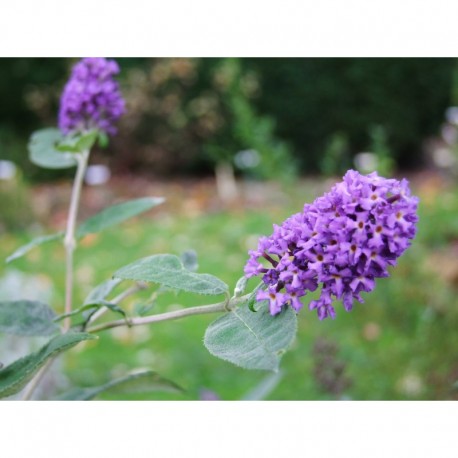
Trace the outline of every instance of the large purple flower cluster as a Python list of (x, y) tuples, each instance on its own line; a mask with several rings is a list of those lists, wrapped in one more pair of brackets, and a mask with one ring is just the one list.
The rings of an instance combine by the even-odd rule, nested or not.
[(275, 315), (288, 305), (299, 311), (303, 305), (300, 298), (321, 286), (321, 293), (318, 299), (310, 302), (310, 310), (316, 309), (320, 320), (329, 317), (335, 318), (335, 311), (332, 305), (333, 299), (341, 299), (346, 311), (352, 310), (354, 299), (363, 303), (360, 293), (374, 290), (375, 278), (388, 276), (387, 267), (396, 263), (396, 259), (407, 249), (416, 232), (418, 197), (411, 196), (407, 180), (384, 179), (375, 172), (365, 176), (351, 169), (345, 175), (342, 182), (335, 185), (330, 192), (315, 200), (314, 204), (306, 204), (303, 211), (290, 217), (280, 226), (275, 225), (272, 236), (260, 238), (257, 250), (249, 252), (250, 257), (245, 267), (245, 275), (249, 277), (263, 275), (264, 289), (258, 290), (256, 299), (269, 301), (271, 314)]
[(118, 65), (115, 61), (102, 58), (84, 58), (73, 67), (71, 76), (65, 87), (61, 97), (59, 115), (59, 128), (65, 134), (93, 129), (97, 129), (108, 134), (116, 134), (115, 122), (125, 111), (125, 104), (119, 89), (118, 83), (112, 77), (120, 72)]

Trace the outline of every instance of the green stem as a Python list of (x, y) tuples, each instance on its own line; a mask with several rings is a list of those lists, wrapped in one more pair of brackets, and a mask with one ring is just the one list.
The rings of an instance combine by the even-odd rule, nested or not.
[[(73, 186), (66, 231), (64, 239), (64, 244), (66, 252), (66, 270), (65, 293), (65, 314), (71, 313), (72, 309), (73, 270), (73, 252), (76, 247), (75, 230), (77, 217), (82, 185), (89, 155), (89, 150), (85, 150), (76, 156), (78, 161), (77, 170)], [(70, 328), (71, 322), (70, 317), (67, 317), (64, 322), (64, 332)]]
[[(73, 252), (76, 247), (75, 230), (82, 185), (87, 165), (89, 154), (89, 150), (85, 150), (80, 153), (75, 155), (77, 162), (77, 170), (73, 186), (66, 231), (64, 239), (64, 244), (66, 252), (66, 269), (65, 292), (65, 313), (71, 313), (72, 309), (73, 270)], [(25, 400), (31, 399), (36, 388), (51, 365), (55, 358), (51, 358), (40, 370), (30, 382), (24, 392), (22, 399)], [(62, 332), (66, 332), (70, 329), (71, 323), (71, 316), (65, 318)]]
[(246, 301), (249, 295), (246, 296), (229, 298), (224, 301), (215, 304), (192, 307), (165, 313), (153, 315), (145, 317), (140, 317), (129, 319), (126, 323), (126, 320), (118, 320), (101, 324), (88, 329), (87, 332), (97, 332), (121, 326), (136, 326), (149, 324), (162, 321), (174, 320), (188, 316), (205, 314), (223, 312), (227, 312), (233, 310), (237, 305)]

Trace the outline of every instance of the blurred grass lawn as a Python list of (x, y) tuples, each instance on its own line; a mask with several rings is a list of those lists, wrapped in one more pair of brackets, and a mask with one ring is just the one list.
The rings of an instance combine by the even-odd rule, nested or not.
[[(458, 377), (458, 302), (456, 297), (458, 284), (458, 187), (431, 188), (419, 182), (414, 192), (421, 196), (419, 233), (412, 246), (391, 272), (391, 278), (379, 279), (375, 292), (365, 295), (365, 304), (357, 304), (351, 313), (346, 313), (341, 305), (337, 306), (337, 319), (321, 321), (305, 307), (299, 315), (299, 331), (292, 348), (285, 355), (282, 362), (283, 378), (267, 399), (293, 400), (335, 399), (336, 395), (317, 374), (327, 369), (319, 366), (337, 363), (338, 368), (332, 377), (349, 379), (345, 389), (338, 391), (338, 397), (359, 400), (422, 399), (457, 399), (453, 386)], [(242, 273), (248, 249), (253, 247), (259, 235), (271, 233), (273, 223), (279, 224), (289, 215), (300, 210), (304, 202), (318, 196), (304, 182), (288, 191), (286, 205), (275, 204), (253, 210), (214, 213), (193, 217), (170, 215), (164, 218), (139, 218), (84, 240), (75, 254), (76, 304), (83, 300), (92, 287), (110, 277), (116, 269), (139, 258), (157, 253), (179, 254), (188, 249), (196, 250), (199, 257), (199, 272), (212, 273), (233, 286)], [(149, 367), (186, 388), (186, 394), (155, 393), (145, 397), (133, 395), (118, 397), (124, 399), (197, 399), (207, 390), (226, 400), (240, 399), (266, 376), (265, 372), (243, 370), (209, 355), (202, 342), (206, 326), (218, 316), (185, 317), (186, 319), (130, 329), (120, 328), (102, 333), (99, 341), (82, 344), (67, 354), (65, 362), (68, 377), (76, 386), (90, 386), (104, 383), (112, 377), (140, 367)], [(11, 267), (27, 273), (41, 273), (54, 282), (53, 305), (63, 304), (63, 248), (53, 243), (36, 249), (12, 265), (0, 267), (0, 277)], [(156, 307), (157, 312), (173, 308), (175, 303), (185, 306), (216, 302), (209, 298), (180, 293), (161, 296)], [(20, 245), (29, 242), (31, 234), (10, 234), (2, 236), (0, 254), (3, 259)], [(318, 360), (314, 345), (323, 339), (337, 346), (337, 353)], [(128, 309), (150, 296), (150, 290), (124, 302)], [(115, 294), (123, 289), (124, 282), (116, 289)], [(105, 394), (105, 399), (117, 399)]]

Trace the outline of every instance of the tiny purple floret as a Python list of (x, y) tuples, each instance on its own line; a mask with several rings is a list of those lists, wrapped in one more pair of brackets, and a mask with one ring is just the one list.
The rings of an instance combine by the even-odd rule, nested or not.
[(119, 73), (118, 64), (113, 60), (108, 60), (104, 58), (84, 58), (73, 67), (72, 74), (63, 91), (60, 102), (59, 117), (59, 129), (65, 134), (80, 133), (94, 128), (113, 136), (116, 132), (115, 123), (125, 111), (125, 103), (120, 91), (118, 83), (114, 79), (114, 75)]
[(349, 169), (341, 182), (335, 185), (330, 192), (316, 199), (313, 204), (306, 204), (303, 211), (290, 217), (280, 226), (275, 225), (272, 236), (260, 238), (257, 250), (249, 251), (249, 259), (245, 267), (246, 278), (261, 275), (266, 288), (258, 291), (257, 300), (269, 300), (271, 315), (279, 314), (287, 305), (298, 311), (303, 306), (299, 298), (320, 287), (320, 298), (310, 301), (309, 310), (316, 310), (320, 320), (328, 317), (335, 318), (334, 299), (342, 300), (345, 310), (350, 312), (354, 301), (363, 302), (360, 292), (371, 292), (375, 287), (375, 278), (388, 277), (387, 267), (395, 265), (397, 259), (409, 246), (416, 233), (418, 197), (412, 196), (406, 179), (400, 180), (381, 178), (376, 171), (366, 176)]

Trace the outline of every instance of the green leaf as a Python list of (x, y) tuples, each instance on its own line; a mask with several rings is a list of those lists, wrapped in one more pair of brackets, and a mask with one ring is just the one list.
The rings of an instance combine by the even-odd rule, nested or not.
[(101, 148), (105, 148), (107, 147), (109, 143), (109, 139), (108, 135), (105, 132), (101, 131), (100, 131), (98, 135), (98, 143)]
[(54, 322), (60, 321), (65, 318), (74, 316), (83, 313), (84, 320), (81, 324), (84, 330), (93, 314), (99, 309), (103, 307), (107, 307), (110, 310), (121, 315), (126, 320), (126, 324), (130, 324), (127, 319), (126, 313), (121, 307), (116, 304), (111, 303), (107, 301), (100, 301), (86, 304), (71, 312), (59, 315), (54, 318)]
[(55, 145), (55, 149), (60, 152), (63, 153), (77, 153), (81, 152), (76, 148), (76, 142), (75, 140), (75, 144), (73, 147), (72, 143), (59, 143)]
[(60, 152), (80, 153), (91, 148), (94, 144), (98, 136), (98, 131), (94, 130), (85, 133), (65, 137), (55, 145), (56, 150)]
[(62, 239), (64, 235), (62, 231), (58, 233), (44, 236), (37, 237), (27, 244), (20, 247), (9, 256), (6, 258), (6, 262), (8, 263), (16, 259), (21, 257), (27, 253), (35, 247), (48, 242), (60, 239)]
[(76, 146), (81, 152), (87, 150), (89, 150), (94, 144), (98, 137), (98, 131), (96, 130), (92, 130), (90, 131), (85, 133), (78, 136)]
[(43, 336), (50, 335), (57, 332), (60, 328), (53, 321), (56, 316), (55, 312), (46, 304), (38, 301), (20, 300), (18, 301), (12, 301), (0, 302), (0, 331), (11, 334), (27, 336)]
[(91, 317), (96, 310), (101, 307), (105, 305), (104, 300), (121, 281), (120, 279), (110, 279), (102, 283), (92, 290), (86, 298), (83, 306), (80, 311), (85, 311), (89, 309), (90, 310), (83, 315), (86, 320)]
[(176, 256), (168, 254), (160, 254), (144, 258), (137, 261), (122, 268), (115, 272), (114, 277), (125, 279), (157, 283), (175, 289), (206, 295), (213, 295), (226, 294), (228, 290), (228, 286), (218, 278), (208, 274), (200, 274), (186, 270), (180, 259)]
[(59, 315), (54, 318), (55, 323), (56, 322), (60, 321), (65, 318), (74, 316), (79, 314), (85, 311), (90, 310), (89, 316), (93, 314), (97, 309), (102, 307), (105, 305), (102, 303), (90, 303), (82, 306), (68, 313), (66, 313)]
[(121, 281), (120, 279), (109, 279), (99, 285), (92, 290), (88, 295), (84, 301), (84, 305), (95, 303), (104, 300)]
[(99, 302), (91, 304), (87, 304), (100, 308), (101, 307), (106, 307), (110, 310), (121, 315), (125, 318), (126, 318), (126, 313), (119, 305), (105, 301), (99, 301)]
[(50, 359), (71, 348), (80, 342), (86, 340), (97, 339), (97, 336), (86, 333), (67, 333), (56, 336), (52, 339), (38, 351), (17, 360), (0, 370), (0, 398), (12, 395), (20, 391), (34, 376), (43, 365)]
[(248, 298), (247, 303), (249, 310), (253, 312), (257, 312), (256, 305), (257, 303), (260, 308), (262, 301), (260, 302), (259, 303), (256, 299), (257, 292), (261, 289), (265, 289), (266, 285), (262, 282), (261, 281), (252, 292)]
[(264, 302), (259, 310), (255, 313), (249, 310), (246, 304), (219, 318), (208, 327), (205, 334), (204, 343), (211, 354), (246, 369), (278, 370), (280, 360), (282, 355), (291, 344), (295, 336), (297, 328), (297, 320), (296, 315), (292, 309), (288, 307), (278, 315), (272, 316), (269, 311), (268, 303)]
[(109, 392), (113, 394), (119, 394), (140, 393), (144, 394), (156, 391), (183, 392), (183, 389), (173, 382), (162, 377), (154, 371), (149, 370), (131, 374), (111, 381), (103, 385), (90, 388), (76, 388), (61, 396), (59, 400), (89, 400), (93, 399), (101, 393), (105, 392)]
[(61, 152), (56, 148), (56, 144), (62, 141), (63, 137), (60, 131), (55, 128), (47, 128), (33, 133), (28, 145), (29, 155), (30, 160), (35, 164), (41, 167), (53, 169), (59, 169), (72, 167), (77, 165), (77, 161), (73, 154), (68, 152)]
[(147, 197), (133, 200), (119, 204), (114, 205), (103, 210), (98, 214), (88, 219), (79, 226), (76, 233), (77, 237), (82, 237), (88, 234), (99, 232), (109, 227), (113, 226), (163, 203), (166, 199), (155, 197)]
[(80, 153), (81, 151), (78, 147), (77, 145), (78, 141), (78, 137), (74, 136), (76, 137), (65, 137), (59, 142), (55, 145), (56, 150), (62, 153), (68, 152), (69, 153)]

